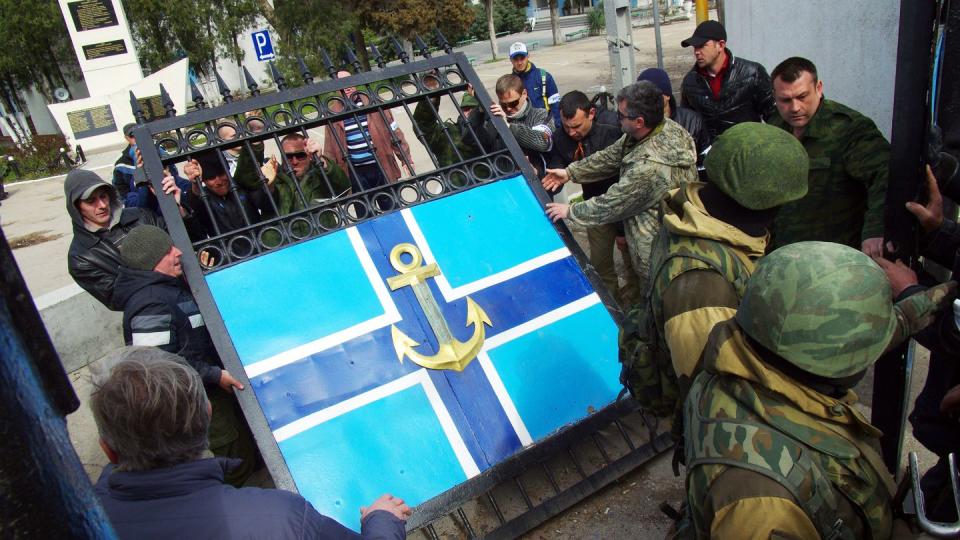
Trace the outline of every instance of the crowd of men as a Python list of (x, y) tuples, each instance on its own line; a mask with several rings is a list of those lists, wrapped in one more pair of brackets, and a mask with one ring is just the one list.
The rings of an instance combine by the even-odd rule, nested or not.
[[(484, 109), (472, 91), (462, 97), (455, 120), (439, 120), (437, 96), (418, 101), (413, 116), (417, 135), (440, 168), (504, 147), (492, 119), (501, 118), (551, 194), (570, 182), (584, 185), (582, 201), (546, 204), (548, 218), (569, 221), (586, 228), (591, 260), (606, 287), (627, 314), (621, 337), (622, 382), (646, 410), (672, 419), (677, 462), (686, 465), (686, 501), (675, 531), (693, 537), (887, 538), (893, 530), (893, 480), (878, 451), (879, 433), (855, 407), (853, 387), (880, 356), (915, 334), (952, 360), (960, 331), (949, 307), (956, 295), (956, 282), (925, 285), (904, 264), (884, 259), (883, 220), (890, 145), (869, 118), (826, 97), (814, 63), (798, 56), (784, 60), (769, 75), (762, 65), (731, 54), (723, 25), (707, 20), (682, 45), (694, 50), (695, 64), (683, 78), (678, 104), (667, 72), (649, 68), (616, 96), (616, 124), (601, 122), (598, 108), (579, 90), (561, 94), (551, 74), (534, 65), (523, 42), (509, 47), (513, 71), (496, 80), (496, 101)], [(80, 285), (110, 309), (122, 311), (126, 349), (104, 360), (91, 403), (109, 462), (96, 490), (121, 537), (166, 537), (193, 526), (200, 536), (342, 537), (351, 533), (293, 494), (239, 487), (261, 463), (232, 393), (244, 388), (222, 365), (183, 274), (180, 257), (155, 210), (157, 193), (135, 182), (136, 160), (133, 139), (117, 163), (112, 186), (90, 171), (72, 170), (64, 186), (75, 235), (69, 251), (69, 272)], [(296, 132), (281, 139), (282, 159), (264, 158), (262, 146), (204, 153), (184, 165), (184, 179), (171, 169), (161, 182), (163, 195), (175, 199), (193, 236), (214, 236), (343, 195), (386, 185), (415, 169), (404, 135), (387, 111), (375, 111), (328, 126), (323, 145)], [(907, 205), (920, 221), (929, 255), (953, 263), (960, 241), (955, 224), (944, 219), (937, 184), (931, 173), (929, 203)], [(402, 538), (407, 505), (387, 494), (362, 511), (363, 537)], [(935, 409), (914, 425), (952, 426), (954, 433), (921, 441), (942, 456), (956, 448), (956, 422), (939, 411), (960, 409), (960, 393), (943, 384), (926, 399)], [(943, 463), (925, 479), (924, 492), (931, 500), (949, 488)], [(351, 87), (343, 97), (362, 105), (362, 97)], [(620, 276), (613, 264), (617, 250), (625, 262)], [(218, 135), (228, 141), (237, 130), (226, 125)]]

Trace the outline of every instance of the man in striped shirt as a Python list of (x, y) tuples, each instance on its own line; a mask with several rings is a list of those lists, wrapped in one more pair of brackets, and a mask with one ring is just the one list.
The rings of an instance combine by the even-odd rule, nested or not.
[[(354, 194), (390, 183), (394, 182), (402, 176), (397, 160), (409, 174), (413, 174), (413, 162), (409, 147), (403, 134), (389, 110), (371, 110), (364, 113), (356, 113), (339, 122), (328, 125), (324, 139), (324, 155), (332, 157), (349, 174)], [(354, 87), (344, 89), (345, 97), (361, 107), (369, 103)], [(337, 74), (337, 78), (350, 77), (350, 72), (342, 71)]]

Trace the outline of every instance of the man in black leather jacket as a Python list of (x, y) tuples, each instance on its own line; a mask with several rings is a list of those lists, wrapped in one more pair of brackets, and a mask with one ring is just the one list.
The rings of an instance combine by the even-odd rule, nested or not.
[(726, 33), (724, 27), (716, 21), (705, 21), (698, 26), (692, 36), (681, 43), (683, 47), (694, 46), (695, 64), (683, 79), (681, 90), (681, 105), (693, 109), (702, 115), (708, 135), (711, 140), (731, 126), (741, 122), (768, 120), (776, 114), (776, 109), (771, 80), (763, 66), (758, 63), (741, 58), (736, 58), (726, 46)]
[(704, 128), (703, 117), (696, 111), (686, 107), (679, 107), (673, 95), (672, 86), (667, 72), (658, 68), (647, 68), (639, 74), (637, 81), (649, 81), (656, 85), (664, 96), (665, 115), (683, 127), (693, 138), (696, 146), (698, 169), (702, 164), (705, 150), (711, 146), (713, 139), (709, 137), (708, 130)]
[[(64, 183), (67, 210), (73, 224), (73, 239), (68, 251), (68, 269), (70, 274), (79, 285), (109, 309), (116, 311), (122, 310), (122, 306), (114, 305), (111, 298), (121, 260), (118, 246), (132, 228), (142, 224), (165, 226), (162, 218), (149, 209), (141, 208), (123, 208), (118, 192), (112, 185), (104, 181), (94, 172), (76, 168), (68, 174)], [(164, 180), (164, 189), (179, 201), (179, 191), (171, 176)]]

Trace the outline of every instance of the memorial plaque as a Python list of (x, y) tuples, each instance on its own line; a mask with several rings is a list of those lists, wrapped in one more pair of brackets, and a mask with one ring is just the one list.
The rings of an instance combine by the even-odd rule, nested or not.
[(118, 131), (110, 105), (103, 105), (98, 107), (68, 112), (67, 117), (75, 138), (79, 139)]
[(69, 2), (68, 6), (76, 31), (80, 32), (84, 31), (110, 27), (118, 25), (118, 20), (111, 0), (78, 0), (80, 1)]
[(159, 95), (155, 95), (144, 98), (138, 98), (137, 100), (144, 114), (146, 121), (152, 121), (166, 116), (166, 110), (162, 103), (161, 99)]
[(124, 39), (86, 45), (82, 47), (85, 56), (88, 61), (112, 56), (125, 54), (128, 53)]

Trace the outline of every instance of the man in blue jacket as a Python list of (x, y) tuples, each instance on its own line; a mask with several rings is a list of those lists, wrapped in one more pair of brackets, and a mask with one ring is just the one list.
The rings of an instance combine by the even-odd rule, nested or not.
[(513, 73), (522, 79), (532, 107), (546, 109), (551, 115), (556, 129), (562, 129), (559, 104), (561, 97), (557, 86), (551, 74), (545, 70), (536, 67), (529, 59), (529, 55), (525, 42), (515, 42), (510, 47), (509, 52), (510, 60), (513, 66)]
[(374, 538), (388, 540), (405, 538), (404, 521), (411, 511), (402, 500), (386, 494), (361, 510), (361, 535), (318, 513), (302, 496), (281, 490), (248, 487), (237, 489), (224, 483), (224, 474), (233, 460), (208, 457), (208, 434), (211, 410), (200, 375), (176, 355), (150, 347), (127, 347), (108, 356), (95, 366), (90, 404), (96, 422), (102, 448), (112, 465), (108, 465), (95, 485), (96, 494), (120, 539), (215, 538), (329, 539)]

